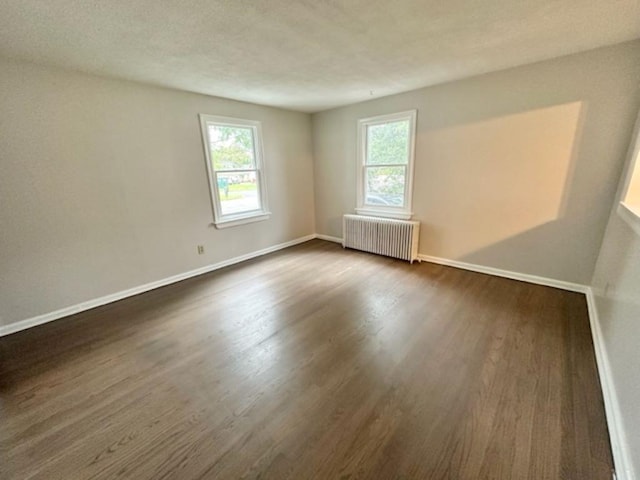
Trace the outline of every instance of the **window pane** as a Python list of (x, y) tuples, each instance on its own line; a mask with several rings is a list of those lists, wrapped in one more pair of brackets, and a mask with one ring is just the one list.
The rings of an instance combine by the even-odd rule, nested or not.
[(258, 210), (261, 208), (258, 192), (257, 177), (255, 170), (250, 172), (232, 173), (216, 173), (222, 215), (226, 215)]
[(405, 172), (407, 167), (401, 166), (396, 167), (366, 167), (365, 172), (365, 177), (366, 181), (365, 188), (365, 204), (373, 206), (381, 206), (404, 207)]
[(245, 169), (255, 169), (255, 162), (253, 132), (252, 128), (208, 124), (208, 128), (211, 160), (216, 171), (224, 170)]
[(409, 151), (409, 120), (400, 121), (368, 126), (367, 131), (367, 152), (366, 163), (371, 165), (390, 164), (407, 164)]

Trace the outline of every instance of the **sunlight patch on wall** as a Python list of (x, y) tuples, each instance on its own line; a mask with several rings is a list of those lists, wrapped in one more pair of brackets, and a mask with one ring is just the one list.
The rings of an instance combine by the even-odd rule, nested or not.
[(636, 215), (640, 216), (640, 121), (634, 144), (632, 144), (632, 154), (630, 167), (628, 184), (622, 200)]
[(432, 225), (434, 232), (438, 233), (438, 225), (456, 225), (456, 231), (439, 241), (448, 249), (448, 258), (455, 258), (478, 250), (561, 217), (565, 208), (570, 187), (582, 119), (585, 113), (585, 105), (581, 102), (573, 102), (452, 127), (419, 133), (419, 145), (429, 157), (437, 155), (439, 160), (428, 165), (433, 166), (430, 198), (450, 203), (456, 208), (447, 208), (448, 216), (438, 211), (438, 205), (430, 206), (429, 217), (435, 219)]

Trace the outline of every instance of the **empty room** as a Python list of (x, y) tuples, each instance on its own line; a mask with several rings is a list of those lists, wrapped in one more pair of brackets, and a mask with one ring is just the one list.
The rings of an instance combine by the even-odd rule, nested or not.
[(132, 0), (128, 1), (0, 0), (0, 480), (216, 479), (640, 480), (640, 4), (637, 0), (437, 1)]

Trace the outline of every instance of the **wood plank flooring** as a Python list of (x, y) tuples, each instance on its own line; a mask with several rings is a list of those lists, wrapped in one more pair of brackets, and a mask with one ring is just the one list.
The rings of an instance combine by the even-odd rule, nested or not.
[(302, 245), (0, 339), (0, 478), (5, 479), (336, 479), (611, 479), (612, 462), (584, 295), (431, 264), (413, 264), (344, 249), (337, 245), (315, 239)]

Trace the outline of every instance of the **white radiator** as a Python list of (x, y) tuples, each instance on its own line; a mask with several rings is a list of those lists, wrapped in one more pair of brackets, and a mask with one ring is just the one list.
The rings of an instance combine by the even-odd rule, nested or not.
[(350, 248), (406, 260), (412, 262), (418, 258), (419, 222), (415, 221), (408, 221), (357, 215), (345, 214), (343, 218), (343, 247)]

